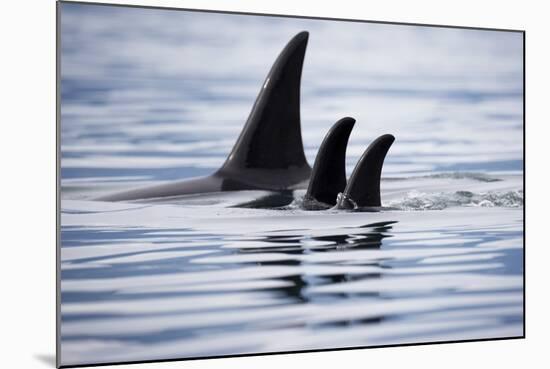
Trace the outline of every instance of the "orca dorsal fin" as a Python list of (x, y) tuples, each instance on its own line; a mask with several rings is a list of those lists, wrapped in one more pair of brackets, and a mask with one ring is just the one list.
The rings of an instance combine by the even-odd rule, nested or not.
[[(266, 78), (244, 127), (238, 139), (226, 161), (219, 172), (228, 175), (234, 174), (246, 181), (246, 170), (254, 172), (270, 170), (270, 171), (285, 170), (285, 186), (309, 179), (311, 169), (305, 157), (301, 133), (300, 114), (300, 88), (302, 69), (309, 33), (305, 31), (299, 33), (292, 38), (279, 55)], [(279, 182), (275, 187), (284, 185)]]
[(345, 188), (344, 192), (338, 195), (337, 208), (351, 209), (361, 207), (381, 207), (380, 188), (380, 179), (383, 164), (386, 154), (396, 138), (390, 134), (386, 134), (379, 137), (369, 145), (359, 160), (354, 169)]
[(348, 140), (355, 123), (355, 119), (349, 117), (345, 117), (336, 122), (327, 133), (320, 147), (316, 157), (308, 188), (303, 202), (315, 201), (332, 206), (336, 204), (337, 194), (343, 192), (346, 186), (346, 181), (345, 158)]

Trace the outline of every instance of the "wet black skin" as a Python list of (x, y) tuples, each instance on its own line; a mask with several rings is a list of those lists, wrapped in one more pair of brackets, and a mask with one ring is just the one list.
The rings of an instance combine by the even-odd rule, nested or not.
[(334, 124), (326, 135), (317, 153), (312, 173), (306, 194), (303, 201), (303, 208), (310, 210), (317, 210), (324, 207), (328, 208), (336, 204), (337, 195), (345, 190), (346, 184), (345, 157), (348, 140), (355, 123), (355, 119), (347, 117), (340, 120)]
[(369, 207), (381, 207), (380, 185), (381, 173), (384, 160), (388, 151), (395, 139), (393, 135), (386, 134), (379, 137), (369, 145), (359, 160), (354, 169), (343, 193), (338, 195), (336, 207), (340, 209), (353, 209)]

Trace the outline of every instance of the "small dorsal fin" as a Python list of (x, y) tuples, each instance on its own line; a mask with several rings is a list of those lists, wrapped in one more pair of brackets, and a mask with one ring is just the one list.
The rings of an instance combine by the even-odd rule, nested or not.
[(337, 207), (342, 208), (373, 207), (381, 207), (380, 188), (380, 180), (383, 163), (386, 155), (388, 151), (395, 139), (394, 135), (386, 134), (379, 137), (369, 145), (356, 165), (350, 177), (344, 192), (338, 196)]
[(338, 193), (343, 192), (346, 186), (345, 156), (348, 140), (355, 123), (355, 119), (348, 117), (341, 119), (333, 125), (325, 137), (320, 147), (316, 157), (308, 188), (303, 201), (309, 201), (314, 200), (329, 205), (335, 205)]
[(301, 133), (300, 114), (300, 88), (302, 69), (309, 33), (304, 31), (297, 34), (291, 39), (275, 61), (263, 85), (245, 125), (238, 139), (226, 161), (219, 172), (228, 175), (232, 173), (238, 173), (239, 178), (247, 179), (246, 170), (251, 170), (255, 172), (266, 170), (291, 170), (287, 175), (288, 182), (307, 180), (312, 170), (305, 158)]

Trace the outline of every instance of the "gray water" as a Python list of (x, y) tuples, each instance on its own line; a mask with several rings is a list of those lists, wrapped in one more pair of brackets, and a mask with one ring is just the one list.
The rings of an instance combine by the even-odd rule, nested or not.
[[(63, 365), (425, 342), (522, 336), (523, 330), (523, 124), (522, 35), (517, 33), (228, 15), (61, 4), (61, 361)], [(304, 211), (298, 207), (304, 191), (295, 191), (290, 198), (260, 190), (189, 196), (160, 201), (117, 203), (93, 201), (97, 195), (211, 173), (223, 163), (243, 125), (272, 62), (288, 40), (301, 29), (311, 32), (302, 80), (302, 131), (307, 160), (312, 163), (323, 136), (334, 122), (345, 115), (358, 119), (347, 150), (348, 174), (368, 144), (380, 134), (391, 133), (397, 136), (383, 169), (382, 202), (388, 209), (382, 212)]]

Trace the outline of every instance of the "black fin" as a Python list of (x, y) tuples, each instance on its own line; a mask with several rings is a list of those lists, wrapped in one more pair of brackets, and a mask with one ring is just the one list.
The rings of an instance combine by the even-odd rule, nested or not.
[(338, 193), (343, 192), (346, 186), (345, 157), (348, 140), (355, 123), (355, 119), (347, 117), (341, 119), (332, 126), (325, 137), (320, 147), (316, 157), (308, 188), (304, 199), (304, 203), (314, 200), (315, 201), (330, 205), (335, 205)]
[[(299, 33), (292, 38), (279, 55), (267, 76), (246, 123), (238, 139), (226, 161), (218, 172), (230, 177), (232, 173), (238, 174), (238, 179), (250, 182), (258, 175), (258, 170), (285, 170), (284, 178), (279, 178), (278, 182), (285, 182), (283, 187), (296, 182), (307, 180), (311, 172), (311, 168), (306, 160), (303, 147), (300, 122), (300, 88), (302, 69), (309, 33), (304, 31)], [(277, 183), (276, 188), (284, 183)], [(247, 176), (246, 170), (251, 170)]]
[(380, 180), (383, 163), (386, 155), (388, 151), (395, 139), (394, 135), (386, 134), (379, 137), (369, 145), (358, 162), (351, 175), (344, 192), (338, 195), (337, 207), (346, 209), (371, 206), (376, 207), (381, 207), (380, 190)]

